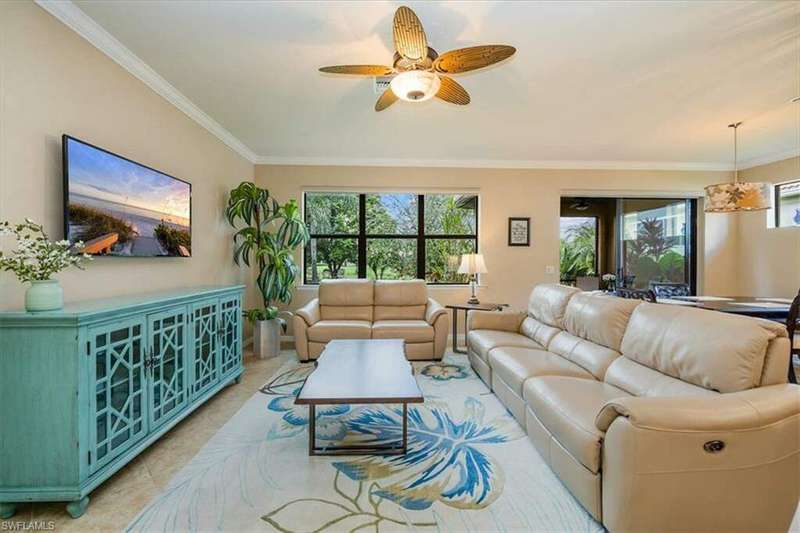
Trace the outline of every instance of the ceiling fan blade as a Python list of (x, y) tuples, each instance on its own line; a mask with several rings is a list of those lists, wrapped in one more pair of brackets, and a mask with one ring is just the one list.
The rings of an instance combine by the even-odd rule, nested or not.
[(375, 111), (381, 111), (385, 109), (391, 105), (399, 99), (390, 88), (387, 88), (379, 98), (376, 102), (375, 107)]
[(461, 73), (483, 68), (506, 59), (514, 54), (516, 50), (514, 47), (506, 45), (485, 45), (481, 46), (469, 47), (449, 51), (442, 54), (434, 61), (434, 69), (443, 73)]
[(440, 76), (441, 85), (438, 92), (436, 93), (436, 97), (445, 101), (459, 105), (465, 105), (469, 104), (471, 100), (469, 95), (463, 87), (451, 78), (443, 76)]
[(394, 73), (394, 69), (392, 67), (381, 65), (339, 65), (335, 66), (328, 66), (319, 68), (319, 71), (324, 73), (357, 75), (366, 76), (388, 76)]
[(394, 16), (393, 29), (393, 36), (395, 48), (400, 55), (411, 60), (421, 60), (427, 57), (428, 49), (427, 41), (425, 33), (421, 23), (415, 13), (409, 7), (401, 6), (396, 12)]

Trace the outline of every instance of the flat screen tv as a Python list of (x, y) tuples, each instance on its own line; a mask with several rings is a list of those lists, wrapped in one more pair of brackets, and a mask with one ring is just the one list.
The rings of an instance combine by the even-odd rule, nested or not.
[(190, 257), (191, 251), (191, 184), (64, 134), (63, 138), (64, 218), (65, 238), (71, 242), (83, 241), (88, 254), (128, 257)]

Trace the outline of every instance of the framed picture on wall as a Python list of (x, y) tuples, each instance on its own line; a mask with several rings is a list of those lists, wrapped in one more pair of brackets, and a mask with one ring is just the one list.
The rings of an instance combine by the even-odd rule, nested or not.
[(509, 217), (508, 238), (508, 246), (530, 246), (530, 217)]

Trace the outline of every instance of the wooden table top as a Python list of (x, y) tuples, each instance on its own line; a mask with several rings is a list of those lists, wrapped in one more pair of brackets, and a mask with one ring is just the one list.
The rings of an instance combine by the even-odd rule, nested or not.
[(681, 302), (685, 305), (702, 309), (706, 309), (735, 314), (775, 318), (786, 318), (788, 315), (791, 299), (783, 298), (773, 298), (749, 296), (708, 297), (700, 296), (676, 296), (665, 300), (659, 299), (662, 303), (670, 303), (670, 300)]
[(462, 303), (464, 304), (448, 304), (444, 306), (447, 308), (453, 309), (474, 310), (483, 310), (490, 311), (503, 308), (508, 306), (508, 304), (500, 303), (488, 303), (482, 302), (478, 304)]
[(413, 369), (405, 356), (404, 340), (398, 339), (366, 339), (364, 340), (334, 340), (329, 342), (318, 359), (316, 369), (309, 375), (295, 400), (295, 404), (390, 403), (420, 403), (425, 400), (413, 374)]

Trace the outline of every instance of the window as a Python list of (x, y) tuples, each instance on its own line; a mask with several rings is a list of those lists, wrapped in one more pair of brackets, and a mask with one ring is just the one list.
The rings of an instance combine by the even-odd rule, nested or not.
[(575, 282), (577, 277), (590, 276), (596, 276), (598, 271), (597, 262), (598, 256), (597, 252), (598, 238), (598, 217), (561, 216), (560, 221), (560, 278), (562, 282), (570, 283)]
[(425, 279), (428, 283), (453, 284), (464, 284), (468, 282), (467, 276), (457, 273), (461, 254), (476, 253), (478, 248), (477, 227), (478, 200), (476, 195), (458, 194), (368, 193), (308, 192), (304, 194), (304, 215), (312, 238), (304, 250), (304, 284), (316, 284), (323, 279), (356, 278), (381, 279)]
[(775, 223), (775, 227), (800, 227), (800, 180), (781, 184), (775, 186), (775, 199), (774, 203)]

